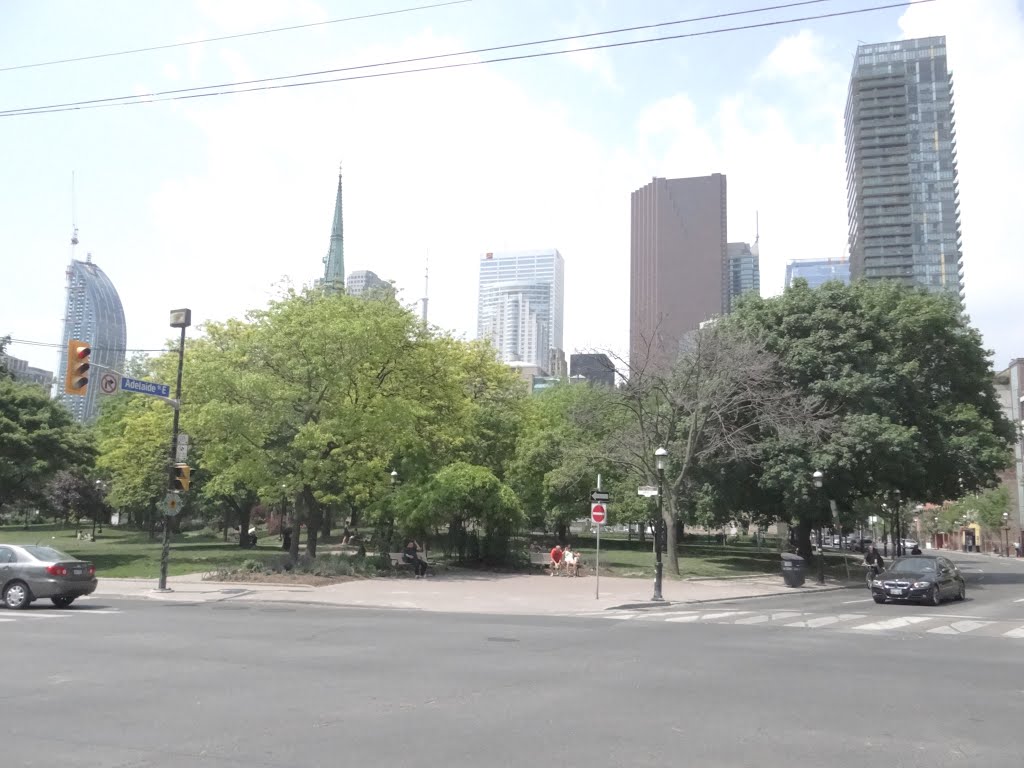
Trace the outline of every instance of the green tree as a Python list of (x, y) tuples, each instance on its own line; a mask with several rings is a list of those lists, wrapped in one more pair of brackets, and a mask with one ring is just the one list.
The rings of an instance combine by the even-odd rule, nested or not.
[(74, 421), (69, 411), (56, 401), (50, 400), (45, 391), (34, 385), (18, 383), (8, 377), (0, 377), (0, 507), (21, 502), (42, 502), (47, 485), (58, 471), (74, 467), (91, 467), (95, 457), (95, 449), (90, 434)]
[(859, 498), (877, 499), (898, 489), (904, 498), (937, 503), (995, 483), (997, 472), (1006, 465), (1013, 428), (1002, 414), (993, 389), (991, 367), (977, 331), (969, 326), (952, 298), (887, 282), (829, 283), (813, 291), (801, 280), (781, 296), (765, 299), (750, 295), (725, 322), (757, 338), (779, 359), (785, 376), (805, 397), (818, 399), (832, 417), (826, 440), (816, 447), (799, 436), (765, 445), (759, 471), (754, 476), (763, 506), (798, 519), (802, 553), (809, 553), (809, 528), (828, 519), (827, 507), (811, 487), (810, 476), (816, 468), (826, 473), (826, 495), (847, 509)]

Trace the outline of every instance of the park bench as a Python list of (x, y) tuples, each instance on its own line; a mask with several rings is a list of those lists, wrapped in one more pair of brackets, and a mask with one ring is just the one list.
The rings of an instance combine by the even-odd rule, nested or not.
[[(415, 566), (411, 563), (405, 562), (403, 558), (403, 553), (399, 552), (390, 552), (389, 557), (391, 562), (391, 566), (395, 569), (401, 571), (413, 571)], [(425, 553), (421, 553), (421, 559), (427, 563), (427, 573), (433, 573), (433, 564), (426, 558)]]

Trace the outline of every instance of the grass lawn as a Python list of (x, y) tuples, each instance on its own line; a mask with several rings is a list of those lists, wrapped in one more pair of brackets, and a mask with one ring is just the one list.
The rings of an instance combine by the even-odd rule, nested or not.
[[(679, 560), (680, 576), (668, 573), (667, 555), (663, 555), (665, 578), (719, 578), (764, 575), (781, 575), (781, 559), (775, 546), (755, 548), (748, 540), (733, 544), (708, 544), (687, 542), (681, 549)], [(636, 541), (628, 542), (624, 539), (608, 539), (602, 535), (600, 565), (602, 574), (653, 578), (655, 570), (654, 557), (650, 540), (641, 548)], [(826, 575), (830, 578), (846, 579), (842, 553), (825, 551)], [(595, 560), (595, 538), (578, 536), (574, 545), (583, 556), (587, 567), (593, 567)], [(849, 552), (851, 578), (862, 578), (861, 557)], [(809, 565), (806, 574), (808, 581), (814, 581), (817, 573), (815, 566)]]
[[(99, 577), (158, 578), (161, 549), (160, 532), (152, 543), (145, 532), (105, 527), (94, 542), (77, 540), (75, 528), (61, 529), (59, 525), (33, 525), (27, 531), (22, 525), (0, 526), (0, 543), (48, 545), (73, 556), (94, 563)], [(211, 571), (221, 567), (234, 567), (249, 559), (263, 559), (280, 552), (276, 536), (252, 549), (242, 549), (234, 542), (225, 543), (221, 538), (191, 533), (184, 533), (173, 536), (168, 571), (172, 575)]]

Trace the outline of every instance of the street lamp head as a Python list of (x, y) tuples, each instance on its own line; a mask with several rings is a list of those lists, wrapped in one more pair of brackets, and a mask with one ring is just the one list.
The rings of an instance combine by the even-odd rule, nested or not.
[(398, 474), (397, 470), (392, 470), (390, 474), (391, 482), (394, 483), (392, 484), (397, 483), (398, 478)]
[(170, 311), (170, 327), (177, 328), (186, 328), (191, 326), (191, 310), (187, 308), (183, 308)]
[(820, 470), (815, 470), (812, 476), (814, 487), (818, 488), (822, 488), (824, 475)]
[(664, 470), (666, 459), (668, 455), (668, 452), (663, 446), (656, 449), (654, 454), (656, 462), (656, 468), (659, 470)]

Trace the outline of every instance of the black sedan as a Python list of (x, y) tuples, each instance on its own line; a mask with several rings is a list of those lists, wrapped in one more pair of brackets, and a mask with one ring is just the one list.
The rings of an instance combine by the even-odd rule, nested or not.
[(904, 600), (925, 602), (937, 606), (945, 599), (964, 600), (966, 595), (965, 582), (956, 565), (947, 558), (940, 555), (912, 555), (894, 560), (887, 569), (872, 580), (871, 589), (874, 601), (881, 604), (889, 600)]

